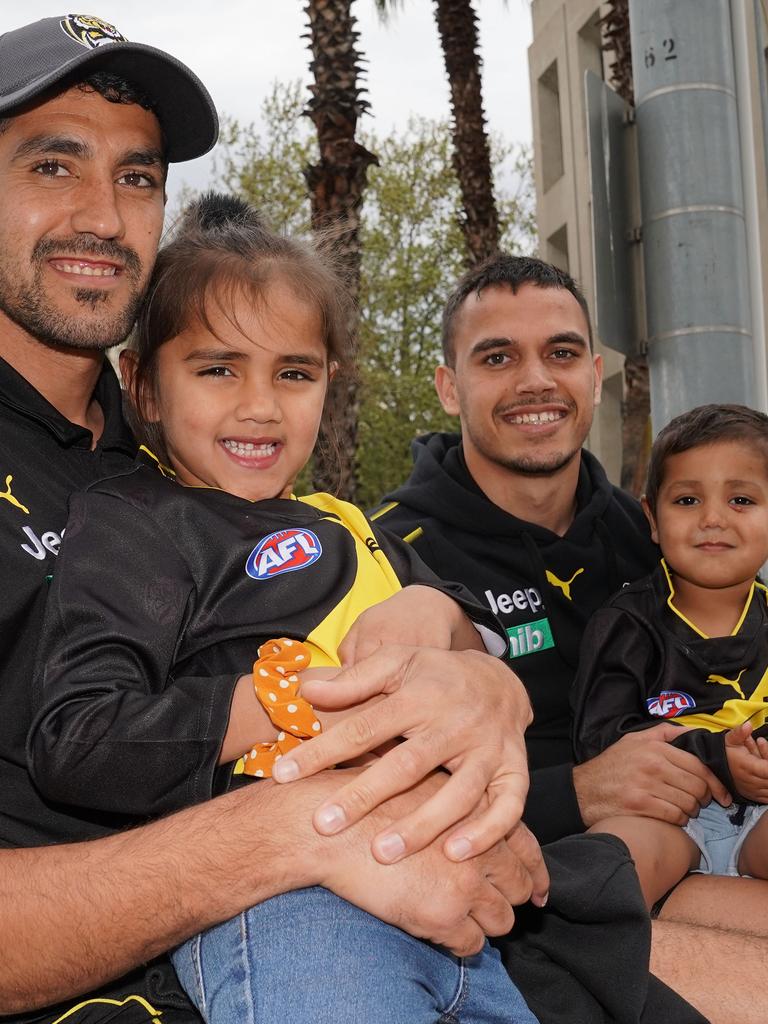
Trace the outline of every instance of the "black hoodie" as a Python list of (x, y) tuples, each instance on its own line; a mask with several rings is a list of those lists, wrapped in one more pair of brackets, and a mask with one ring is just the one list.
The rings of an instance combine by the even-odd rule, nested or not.
[(373, 516), (379, 525), (406, 539), (436, 574), (461, 582), (498, 615), (510, 636), (510, 665), (520, 676), (530, 693), (535, 719), (526, 736), (532, 775), (526, 820), (543, 842), (584, 829), (572, 784), (571, 712), (568, 695), (576, 672), (581, 638), (590, 615), (622, 586), (650, 572), (659, 557), (638, 501), (610, 484), (596, 457), (582, 450), (575, 519), (564, 536), (506, 513), (483, 494), (468, 472), (458, 434), (431, 434), (414, 441), (415, 468), (407, 483), (386, 497)]

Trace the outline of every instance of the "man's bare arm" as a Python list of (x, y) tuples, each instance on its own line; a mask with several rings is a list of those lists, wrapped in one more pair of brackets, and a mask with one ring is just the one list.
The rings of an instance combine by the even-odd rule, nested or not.
[(356, 771), (326, 773), (287, 787), (261, 782), (135, 830), (85, 843), (24, 850), (0, 850), (0, 933), (3, 937), (3, 955), (0, 959), (0, 1016), (75, 997), (114, 978), (198, 932), (272, 896), (298, 887), (321, 884), (412, 934), (443, 943), (460, 954), (478, 950), (483, 934), (503, 934), (513, 919), (510, 905), (526, 901), (532, 890), (530, 850), (512, 852), (505, 842), (497, 844), (487, 855), (459, 864), (446, 861), (439, 841), (399, 865), (384, 867), (369, 854), (373, 835), (434, 796), (445, 785), (445, 777), (437, 775), (381, 807), (338, 837), (320, 837), (311, 825), (313, 810)]
[(4, 952), (0, 962), (0, 1014), (26, 1010), (84, 993), (116, 977), (197, 932), (275, 894), (309, 882), (311, 875), (302, 876), (298, 859), (291, 856), (291, 842), (282, 845), (282, 836), (289, 834), (289, 794), (285, 811), (269, 789), (259, 784), (134, 830), (86, 843), (0, 851), (0, 926)]

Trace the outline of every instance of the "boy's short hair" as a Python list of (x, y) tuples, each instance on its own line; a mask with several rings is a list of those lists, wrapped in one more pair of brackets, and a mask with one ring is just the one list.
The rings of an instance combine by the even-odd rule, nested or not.
[(676, 417), (660, 431), (653, 445), (650, 457), (645, 492), (645, 497), (651, 510), (655, 514), (658, 495), (663, 479), (665, 463), (669, 457), (691, 449), (726, 441), (752, 441), (761, 445), (768, 464), (768, 415), (739, 404), (707, 404), (693, 409)]
[(553, 265), (531, 256), (518, 256), (503, 252), (499, 252), (490, 256), (469, 270), (460, 278), (445, 305), (442, 320), (442, 344), (444, 364), (453, 368), (455, 361), (453, 337), (456, 316), (465, 300), (473, 293), (478, 297), (485, 288), (500, 285), (508, 286), (514, 295), (522, 285), (530, 283), (542, 288), (561, 288), (571, 293), (581, 308), (587, 322), (589, 346), (593, 349), (593, 335), (590, 314), (586, 299), (574, 280), (568, 273)]

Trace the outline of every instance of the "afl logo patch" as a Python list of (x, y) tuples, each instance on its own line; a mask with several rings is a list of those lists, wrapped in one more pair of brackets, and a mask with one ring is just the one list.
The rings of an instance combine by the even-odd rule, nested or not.
[(108, 43), (121, 42), (127, 42), (126, 38), (112, 25), (97, 17), (78, 14), (70, 14), (60, 21), (60, 25), (63, 31), (74, 40), (86, 48), (91, 49)]
[(276, 532), (264, 538), (250, 554), (246, 563), (246, 573), (255, 580), (264, 580), (288, 572), (304, 569), (318, 560), (323, 552), (319, 538), (310, 530), (289, 529)]
[(673, 718), (696, 707), (694, 699), (687, 693), (680, 691), (662, 691), (658, 696), (650, 698), (646, 701), (649, 714), (656, 717), (667, 718)]

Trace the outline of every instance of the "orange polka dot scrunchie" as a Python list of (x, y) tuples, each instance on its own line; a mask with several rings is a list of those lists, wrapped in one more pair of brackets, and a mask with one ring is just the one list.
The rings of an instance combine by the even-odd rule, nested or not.
[(276, 742), (256, 744), (243, 758), (243, 773), (250, 776), (271, 777), (274, 762), (306, 739), (319, 734), (322, 728), (310, 704), (299, 695), (300, 680), (297, 672), (310, 666), (311, 655), (307, 646), (299, 641), (284, 638), (266, 641), (258, 650), (258, 657), (253, 666), (254, 693), (279, 731)]

